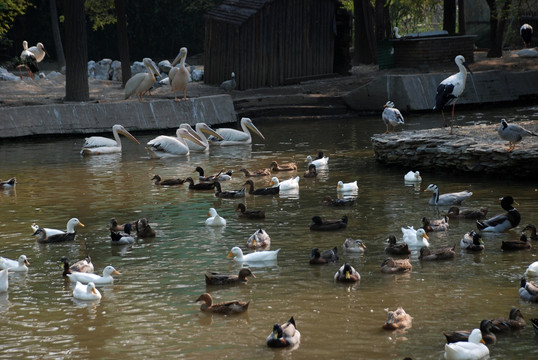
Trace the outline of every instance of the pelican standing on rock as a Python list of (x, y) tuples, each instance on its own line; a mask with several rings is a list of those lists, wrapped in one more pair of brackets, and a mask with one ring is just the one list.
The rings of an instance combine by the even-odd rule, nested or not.
[(265, 138), (261, 132), (256, 128), (250, 118), (243, 117), (240, 122), (241, 127), (242, 131), (230, 128), (220, 128), (215, 131), (224, 139), (222, 140), (216, 139), (212, 137), (212, 144), (225, 146), (226, 145), (246, 145), (252, 143), (252, 138), (249, 130), (253, 131), (258, 136), (265, 140)]
[(465, 88), (467, 69), (471, 75), (473, 74), (467, 65), (465, 59), (461, 54), (455, 57), (455, 62), (459, 69), (459, 72), (450, 76), (442, 81), (437, 88), (436, 103), (433, 109), (441, 110), (443, 118), (443, 127), (446, 123), (443, 111), (443, 109), (446, 105), (452, 105), (452, 115), (450, 123), (450, 134), (453, 135), (453, 127), (455, 104), (458, 98), (463, 92)]
[(386, 132), (384, 133), (389, 133), (389, 125), (393, 126), (392, 127), (392, 132), (394, 133), (397, 125), (404, 124), (404, 119), (402, 115), (398, 109), (394, 108), (394, 104), (392, 101), (389, 101), (384, 105), (384, 109), (382, 114), (382, 118), (386, 126)]
[(186, 123), (182, 123), (184, 124), (180, 124), (180, 128), (184, 128), (190, 132), (195, 132), (199, 136), (200, 140), (205, 146), (200, 146), (199, 144), (192, 141), (188, 138), (185, 138), (185, 141), (190, 151), (207, 151), (209, 148), (209, 143), (206, 138), (205, 134), (216, 137), (216, 138), (220, 139), (222, 138), (217, 132), (210, 128), (207, 124), (203, 123), (197, 123), (194, 130), (191, 125)]
[(129, 79), (125, 85), (125, 99), (127, 99), (134, 94), (136, 94), (139, 100), (142, 101), (142, 95), (146, 92), (152, 87), (156, 80), (155, 75), (160, 76), (159, 70), (154, 66), (152, 59), (148, 58), (144, 58), (143, 63), (147, 70), (147, 73), (140, 73), (136, 74)]
[(114, 153), (121, 152), (122, 149), (119, 134), (123, 135), (130, 140), (138, 144), (140, 142), (133, 136), (121, 125), (116, 124), (112, 128), (114, 139), (115, 140), (99, 136), (93, 136), (85, 139), (85, 142), (81, 151), (81, 155), (98, 155)]
[[(187, 100), (186, 93), (186, 89), (190, 78), (190, 74), (188, 70), (185, 65), (185, 62), (187, 54), (187, 47), (182, 47), (179, 53), (173, 61), (172, 64), (172, 68), (169, 72), (170, 84), (172, 88), (174, 95), (174, 101), (180, 101), (177, 97), (177, 92), (182, 90), (184, 94), (184, 100)], [(175, 65), (180, 61), (180, 66), (175, 68)]]
[(497, 131), (500, 138), (504, 140), (509, 141), (509, 146), (507, 150), (509, 153), (515, 149), (516, 143), (520, 142), (525, 136), (538, 136), (538, 134), (535, 133), (517, 125), (512, 124), (508, 124), (505, 119), (501, 119), (501, 124)]
[(176, 137), (162, 135), (150, 140), (147, 144), (146, 148), (151, 158), (157, 159), (162, 158), (175, 157), (189, 154), (189, 148), (184, 138), (187, 138), (199, 146), (203, 146), (202, 140), (199, 140), (196, 133), (192, 133), (183, 128), (178, 128), (176, 132)]

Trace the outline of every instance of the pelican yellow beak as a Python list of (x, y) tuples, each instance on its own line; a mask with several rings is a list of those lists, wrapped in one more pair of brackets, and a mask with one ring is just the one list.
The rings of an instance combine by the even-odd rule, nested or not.
[(246, 126), (257, 135), (263, 139), (265, 140), (265, 138), (261, 132), (251, 123), (247, 123)]
[(201, 129), (202, 132), (211, 136), (213, 136), (221, 140), (224, 140), (222, 136), (208, 126), (206, 125), (207, 126), (203, 126)]
[(173, 67), (178, 63), (180, 62), (182, 58), (186, 56), (186, 54), (182, 49), (179, 54), (176, 57), (171, 64), (172, 68)]
[(231, 251), (227, 254), (226, 258), (230, 258), (233, 257), (233, 253)]
[(192, 131), (193, 130), (186, 129), (186, 131), (182, 133), (182, 137), (183, 136), (187, 138), (193, 142), (203, 147), (207, 147), (206, 146), (202, 141), (199, 136), (199, 135)]
[(126, 130), (118, 130), (118, 134), (119, 133), (123, 135), (128, 139), (138, 144), (140, 144), (138, 140)]

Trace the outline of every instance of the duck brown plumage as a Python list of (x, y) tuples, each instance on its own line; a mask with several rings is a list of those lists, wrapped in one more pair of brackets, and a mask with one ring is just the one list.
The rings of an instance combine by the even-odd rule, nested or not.
[(74, 271), (74, 272), (93, 273), (94, 271), (94, 266), (89, 255), (87, 255), (86, 258), (79, 261), (73, 264), (69, 265), (69, 260), (64, 256), (60, 259), (63, 264), (63, 276), (65, 277), (69, 274)]
[[(498, 330), (493, 324), (491, 320), (482, 320), (480, 324), (480, 329), (482, 334), (482, 338), (486, 344), (496, 344), (496, 335), (491, 330)], [(469, 336), (472, 330), (457, 330), (459, 331), (447, 332), (443, 332), (444, 336), (446, 337), (447, 343), (452, 343), (462, 341), (468, 341)]]
[(249, 194), (256, 195), (275, 195), (279, 193), (279, 186), (273, 187), (268, 187), (256, 189), (254, 189), (254, 184), (252, 180), (247, 180), (244, 184), (244, 186), (249, 186)]
[(194, 190), (213, 190), (216, 186), (214, 182), (200, 182), (196, 184), (195, 184), (193, 179), (191, 178), (193, 177), (187, 177), (184, 181), (189, 183), (189, 189)]
[(332, 249), (326, 250), (327, 251), (320, 252), (318, 248), (315, 248), (311, 251), (309, 263), (312, 265), (322, 265), (335, 262), (339, 259), (337, 254), (338, 250), (336, 246)]
[(240, 198), (245, 196), (245, 187), (239, 190), (234, 190), (222, 191), (222, 189), (221, 185), (219, 181), (214, 181), (215, 187), (216, 188), (215, 195), (216, 197), (225, 198)]
[(153, 176), (151, 180), (155, 180), (154, 185), (168, 186), (182, 185), (185, 181), (184, 179), (176, 178), (166, 179), (164, 180), (157, 174)]
[(125, 225), (130, 224), (132, 230), (136, 231), (137, 236), (143, 238), (155, 237), (156, 235), (155, 231), (151, 227), (147, 219), (148, 218), (141, 218), (135, 221), (128, 223), (123, 224), (119, 224), (115, 218), (112, 218), (109, 223), (109, 230), (113, 232), (125, 232)]
[(314, 216), (312, 219), (312, 222), (310, 226), (310, 230), (319, 231), (330, 231), (342, 229), (347, 227), (348, 218), (346, 214), (342, 218), (338, 219), (330, 219), (322, 220), (322, 218), (318, 216)]
[(503, 317), (491, 319), (491, 321), (494, 326), (491, 330), (495, 333), (506, 333), (511, 331), (515, 331), (523, 329), (526, 325), (525, 320), (519, 309), (513, 307), (510, 311), (508, 319)]
[(391, 234), (388, 239), (389, 245), (385, 248), (385, 252), (388, 254), (395, 255), (406, 255), (410, 254), (410, 251), (407, 243), (401, 242), (403, 243), (397, 243), (397, 241), (395, 235)]
[(246, 246), (249, 248), (262, 249), (268, 249), (270, 245), (271, 241), (269, 234), (263, 229), (257, 229), (247, 240)]
[(423, 224), (422, 228), (427, 232), (433, 232), (444, 231), (448, 230), (449, 225), (448, 222), (448, 217), (446, 216), (441, 219), (433, 219), (431, 220), (425, 217), (422, 218), (422, 224)]
[(455, 256), (455, 246), (436, 249), (430, 249), (424, 245), (420, 250), (419, 260), (432, 261), (436, 260), (440, 260), (453, 259)]
[(453, 219), (463, 219), (476, 220), (485, 219), (488, 212), (488, 208), (472, 209), (461, 209), (458, 207), (454, 206), (449, 209), (447, 214), (448, 218)]
[(412, 270), (412, 265), (409, 259), (402, 259), (396, 260), (390, 257), (385, 259), (381, 265), (381, 272), (388, 274), (408, 272)]
[(240, 268), (238, 275), (232, 274), (222, 274), (213, 272), (205, 274), (205, 281), (207, 285), (234, 285), (248, 282), (248, 276), (256, 277), (252, 272), (250, 268)]
[(482, 235), (478, 233), (473, 230), (469, 231), (471, 232), (466, 233), (460, 241), (460, 247), (463, 249), (471, 251), (483, 251), (485, 247), (483, 242), (481, 239)]
[(270, 168), (265, 168), (252, 171), (252, 172), (244, 168), (243, 168), (239, 170), (245, 174), (245, 177), (256, 177), (269, 176), (271, 175), (271, 171)]
[(316, 168), (317, 167), (313, 164), (310, 164), (307, 171), (305, 171), (304, 176), (306, 178), (313, 178), (317, 176), (318, 174)]
[(351, 198), (352, 197), (338, 199), (334, 199), (329, 196), (325, 196), (322, 200), (322, 204), (329, 206), (337, 206), (335, 207), (353, 205), (355, 201), (355, 199)]
[(398, 307), (395, 311), (390, 311), (386, 310), (388, 313), (388, 317), (386, 323), (381, 327), (386, 330), (400, 330), (410, 328), (412, 323), (412, 317), (408, 314), (405, 311), (402, 307)]
[(251, 210), (250, 208), (248, 211), (243, 203), (239, 203), (236, 207), (236, 211), (240, 212), (239, 213), (238, 217), (240, 218), (247, 219), (264, 219), (265, 217), (265, 211), (263, 210)]
[(213, 304), (213, 299), (209, 293), (204, 293), (197, 298), (195, 302), (202, 302), (200, 309), (201, 311), (205, 312), (223, 314), (233, 314), (242, 313), (248, 310), (249, 302), (244, 302), (236, 300), (224, 302)]
[(269, 167), (272, 172), (287, 171), (293, 171), (297, 170), (297, 166), (295, 162), (291, 163), (287, 163), (279, 165), (277, 162), (278, 161), (273, 161), (269, 166)]
[(529, 238), (535, 241), (538, 241), (538, 237), (536, 227), (530, 223), (523, 228), (522, 233), (523, 233), (527, 234)]
[(531, 244), (528, 240), (526, 233), (522, 233), (519, 240), (510, 240), (502, 241), (501, 248), (503, 251), (507, 251), (528, 250), (532, 248)]

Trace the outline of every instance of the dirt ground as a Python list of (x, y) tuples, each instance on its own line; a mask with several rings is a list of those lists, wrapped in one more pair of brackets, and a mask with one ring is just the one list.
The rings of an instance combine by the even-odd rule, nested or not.
[[(379, 70), (377, 66), (371, 65), (353, 66), (350, 76), (338, 76), (331, 78), (307, 81), (294, 85), (279, 87), (254, 89), (243, 91), (234, 90), (231, 94), (235, 101), (242, 98), (272, 96), (291, 94), (320, 94), (334, 96), (342, 95), (367, 82), (372, 78), (383, 73), (402, 74), (408, 74), (428, 72), (438, 72), (455, 73), (457, 69), (454, 64), (446, 64), (426, 69), (399, 68), (384, 70)], [(15, 106), (28, 106), (58, 103), (64, 103), (65, 91), (65, 77), (61, 74), (33, 80), (24, 75), (22, 81), (0, 81), (0, 107)], [(493, 70), (521, 71), (538, 70), (538, 58), (521, 58), (513, 52), (508, 52), (501, 58), (487, 58), (485, 52), (475, 52), (475, 62), (469, 65), (473, 72)], [(139, 101), (135, 99), (124, 100), (123, 90), (118, 82), (89, 79), (90, 102)], [(198, 97), (225, 93), (217, 86), (201, 83), (189, 83), (187, 93), (188, 97)], [(168, 86), (152, 90), (151, 99), (172, 99), (173, 97)], [(42, 66), (44, 74), (49, 74), (54, 68), (54, 64)], [(18, 75), (18, 71), (13, 73)]]

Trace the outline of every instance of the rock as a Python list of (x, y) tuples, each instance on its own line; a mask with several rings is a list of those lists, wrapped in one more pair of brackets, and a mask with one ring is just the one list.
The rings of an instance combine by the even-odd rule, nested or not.
[(204, 70), (200, 69), (193, 69), (191, 73), (191, 77), (192, 81), (198, 82), (203, 80)]
[(113, 80), (114, 81), (122, 81), (122, 77), (121, 62), (117, 60), (114, 60), (111, 65), (110, 68), (109, 75), (109, 79)]
[(106, 58), (99, 61), (95, 64), (95, 77), (96, 79), (105, 80), (109, 80), (109, 73), (112, 61), (113, 60), (109, 59)]
[(158, 69), (162, 72), (168, 74), (170, 70), (172, 67), (171, 63), (167, 60), (164, 60), (158, 63)]
[(0, 80), (7, 81), (19, 81), (21, 80), (19, 76), (14, 75), (1, 66), (0, 68)]
[(91, 60), (88, 63), (88, 78), (93, 79), (95, 78), (96, 66), (96, 65), (95, 61)]
[[(143, 62), (137, 61), (135, 61), (131, 67), (131, 76), (133, 76), (136, 74), (140, 73), (147, 72), (147, 70)], [(152, 63), (157, 69), (157, 65), (152, 60)]]

